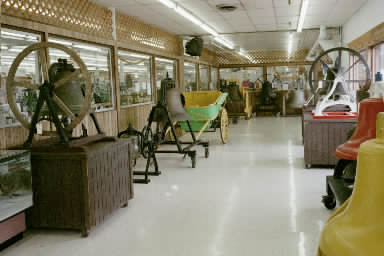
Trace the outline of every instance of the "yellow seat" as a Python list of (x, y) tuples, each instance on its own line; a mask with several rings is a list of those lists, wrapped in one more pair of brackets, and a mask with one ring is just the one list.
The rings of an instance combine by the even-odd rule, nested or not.
[(376, 139), (370, 140), (362, 144), (360, 147), (358, 155), (357, 172), (354, 190), (349, 200), (344, 203), (329, 219), (324, 228), (321, 238), (318, 252), (318, 256), (384, 256), (384, 188), (383, 184), (384, 178), (384, 112), (378, 113), (376, 124)]

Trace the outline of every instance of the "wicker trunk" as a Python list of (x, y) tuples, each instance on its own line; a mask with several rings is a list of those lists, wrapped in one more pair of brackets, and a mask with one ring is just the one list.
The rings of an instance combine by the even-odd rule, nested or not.
[(102, 223), (106, 217), (110, 215), (116, 210), (128, 204), (128, 200), (133, 197), (132, 174), (130, 155), (131, 140), (125, 139), (119, 140), (108, 136), (101, 139), (95, 140), (88, 138), (77, 140), (74, 146), (61, 145), (51, 141), (42, 141), (32, 146), (31, 153), (34, 207), (29, 210), (27, 216), (27, 222), (30, 227), (43, 228), (75, 229), (81, 231), (83, 236), (87, 236), (91, 228)]
[(313, 165), (336, 165), (337, 159), (334, 155), (336, 148), (347, 140), (347, 134), (350, 129), (353, 128), (356, 123), (356, 119), (313, 119), (311, 112), (304, 111), (303, 116), (304, 149), (305, 164), (308, 169)]

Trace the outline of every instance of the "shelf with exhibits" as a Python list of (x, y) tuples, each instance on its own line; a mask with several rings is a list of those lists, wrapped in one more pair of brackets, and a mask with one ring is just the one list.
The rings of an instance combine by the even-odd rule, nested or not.
[(32, 181), (31, 177), (30, 154), (28, 151), (22, 150), (0, 150), (0, 222), (18, 214), (23, 211), (32, 206)]

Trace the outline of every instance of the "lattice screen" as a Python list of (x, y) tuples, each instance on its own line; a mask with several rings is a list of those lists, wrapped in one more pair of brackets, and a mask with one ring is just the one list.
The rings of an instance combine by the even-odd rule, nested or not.
[(118, 12), (116, 14), (116, 28), (117, 40), (120, 41), (132, 43), (137, 46), (143, 49), (155, 49), (159, 52), (164, 52), (176, 56), (182, 55), (182, 43), (181, 39), (177, 36), (169, 33), (157, 28), (139, 21), (133, 17), (128, 16)]
[(217, 54), (214, 52), (205, 48), (203, 48), (202, 53), (201, 57), (200, 55), (200, 60), (203, 61), (207, 62), (213, 65), (218, 65)]
[(78, 32), (101, 37), (107, 39), (112, 39), (112, 13), (109, 9), (87, 0), (2, 0), (1, 6), (3, 14), (19, 17), (24, 19), (68, 29)]
[(236, 54), (232, 54), (225, 51), (218, 51), (217, 53), (218, 57), (218, 61), (220, 65), (225, 65), (248, 64), (270, 64), (277, 63), (300, 62), (304, 62), (306, 57), (308, 53), (308, 49), (304, 49), (296, 52), (289, 57), (287, 51), (254, 51), (248, 52), (250, 59)]

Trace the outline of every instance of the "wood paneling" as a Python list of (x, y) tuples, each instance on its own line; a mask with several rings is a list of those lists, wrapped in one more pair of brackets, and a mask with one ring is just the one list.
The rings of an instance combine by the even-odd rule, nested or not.
[(28, 130), (21, 126), (16, 126), (18, 127), (14, 127), (0, 128), (0, 149), (4, 149), (15, 146), (23, 144), (27, 138), (28, 134)]
[(367, 47), (373, 46), (383, 41), (384, 41), (384, 22), (383, 22), (364, 34), (359, 37), (348, 44), (349, 47), (358, 51), (364, 49), (369, 48)]
[[(100, 125), (102, 130), (106, 135), (111, 136), (117, 136), (118, 132), (117, 110), (113, 110), (111, 111), (100, 112), (96, 113), (96, 117)], [(90, 116), (86, 116), (84, 120), (81, 122), (84, 124), (88, 131), (88, 135), (96, 135), (97, 131), (95, 126)], [(81, 136), (82, 132), (81, 125), (82, 124), (78, 125), (74, 131), (74, 136)]]
[(152, 108), (152, 104), (147, 104), (138, 106), (133, 107), (123, 108), (120, 109), (119, 118), (119, 131), (124, 131), (128, 126), (130, 122), (134, 128), (140, 131), (141, 131), (143, 127), (147, 124), (147, 120), (150, 112)]

